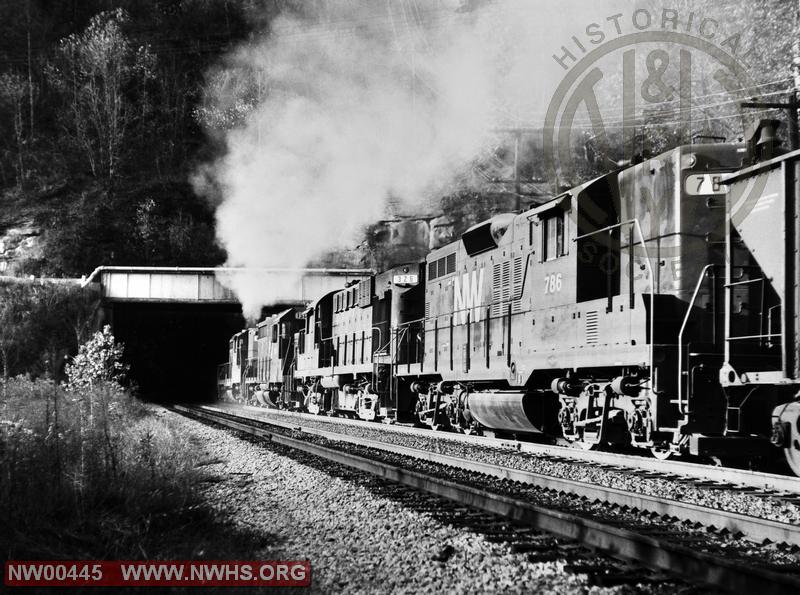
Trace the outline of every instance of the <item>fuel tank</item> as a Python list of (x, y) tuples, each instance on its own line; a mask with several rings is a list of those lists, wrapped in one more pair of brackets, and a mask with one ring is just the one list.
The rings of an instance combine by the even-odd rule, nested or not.
[(480, 391), (470, 393), (468, 399), (468, 406), (473, 418), (488, 428), (513, 432), (528, 433), (542, 433), (542, 427), (540, 395), (536, 394), (516, 391)]

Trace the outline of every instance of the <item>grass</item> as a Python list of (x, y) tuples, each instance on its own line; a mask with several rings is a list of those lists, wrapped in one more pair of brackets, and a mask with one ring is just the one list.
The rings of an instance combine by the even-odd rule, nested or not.
[(259, 548), (265, 536), (233, 534), (203, 503), (201, 464), (196, 453), (200, 449), (165, 416), (159, 416), (114, 384), (101, 384), (76, 395), (49, 381), (14, 378), (0, 388), (0, 559), (63, 559), (232, 558)]

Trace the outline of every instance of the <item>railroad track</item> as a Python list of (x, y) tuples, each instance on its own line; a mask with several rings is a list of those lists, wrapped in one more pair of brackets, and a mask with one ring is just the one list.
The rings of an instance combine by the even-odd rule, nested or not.
[[(661, 460), (644, 456), (602, 451), (589, 451), (570, 447), (462, 434), (451, 432), (438, 432), (435, 437), (445, 440), (506, 451), (512, 451), (549, 458), (554, 461), (579, 461), (593, 464), (606, 469), (624, 469), (636, 473), (661, 475), (669, 479), (679, 478), (704, 483), (709, 487), (728, 487), (745, 488), (767, 496), (783, 499), (790, 502), (800, 503), (800, 477), (676, 460)], [(299, 414), (264, 408), (221, 403), (214, 406), (221, 409), (249, 411), (256, 415), (290, 419), (296, 419)], [(404, 426), (381, 424), (380, 430), (430, 438), (432, 430)], [(329, 418), (325, 416), (313, 416), (314, 421), (354, 427), (376, 427), (376, 423), (342, 418)]]
[[(619, 511), (646, 511), (653, 518), (683, 521), (724, 533), (748, 535), (751, 539), (779, 540), (800, 548), (800, 532), (795, 526), (620, 490), (546, 476), (508, 468), (313, 428), (298, 427), (296, 423), (259, 419), (233, 412), (230, 408), (177, 406), (178, 411), (265, 439), (435, 495), (481, 511), (503, 516), (549, 534), (571, 539), (619, 558), (727, 590), (745, 592), (758, 589), (761, 594), (800, 592), (800, 579), (795, 568), (771, 568), (746, 564), (729, 556), (725, 551), (703, 552), (692, 539), (677, 543), (675, 533), (655, 525), (620, 522), (609, 518), (603, 521), (537, 504), (517, 495), (523, 491), (514, 487), (533, 485), (549, 493), (572, 494), (581, 502), (605, 502)], [(465, 475), (462, 481), (453, 481), (437, 467), (456, 469)], [(340, 446), (345, 443), (357, 452), (348, 452)], [(496, 490), (493, 482), (507, 486)]]

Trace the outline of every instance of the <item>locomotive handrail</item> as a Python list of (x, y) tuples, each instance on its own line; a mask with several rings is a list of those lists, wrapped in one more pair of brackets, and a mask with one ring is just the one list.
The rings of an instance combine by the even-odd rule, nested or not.
[(746, 279), (746, 280), (729, 283), (726, 284), (725, 287), (731, 287), (756, 283), (765, 281), (765, 277), (760, 277), (758, 278), (750, 279)]
[[(703, 268), (699, 277), (678, 334), (678, 388), (677, 401), (678, 409), (681, 415), (686, 415), (686, 411), (684, 410), (683, 395), (683, 334), (692, 312), (693, 307), (703, 283), (707, 275), (709, 270), (721, 266), (716, 264), (708, 264)], [(688, 395), (685, 403), (688, 407)]]
[[(763, 289), (766, 277), (757, 277), (752, 279), (746, 279), (741, 281), (726, 283), (724, 287), (728, 288), (759, 283), (762, 283), (762, 295), (760, 307), (761, 311), (760, 315), (759, 330), (763, 328), (764, 308), (764, 302)], [(732, 341), (751, 340), (762, 340), (767, 339), (771, 345), (771, 340), (775, 337), (782, 337), (783, 333), (762, 333), (757, 335), (737, 336), (729, 336), (725, 338), (726, 344)], [(781, 303), (768, 308), (767, 321), (767, 330), (771, 330), (772, 326), (772, 313), (774, 309), (781, 307)]]
[[(400, 345), (404, 336), (406, 339), (406, 364), (409, 371), (412, 363), (417, 364), (423, 364), (421, 359), (424, 355), (424, 347), (427, 330), (425, 327), (425, 317), (405, 322), (395, 328), (396, 351), (399, 353)], [(412, 361), (411, 344), (413, 339), (414, 346), (413, 361)], [(415, 325), (415, 334), (411, 334), (412, 325)], [(422, 347), (422, 353), (420, 353), (420, 347)]]
[(725, 341), (748, 340), (753, 340), (769, 338), (777, 337), (781, 337), (783, 335), (780, 333), (767, 333), (765, 334), (752, 335), (744, 336), (739, 336), (727, 337)]
[[(382, 329), (378, 326), (374, 324), (371, 328), (372, 332), (377, 331), (379, 336), (378, 341), (378, 348), (372, 350), (372, 360), (374, 363), (375, 355), (376, 353), (381, 350), (382, 340)], [(371, 340), (372, 339), (370, 336), (370, 342)]]
[(509, 300), (512, 304), (515, 301), (519, 301), (521, 304), (522, 297), (524, 293), (526, 283), (528, 276), (532, 254), (528, 254), (528, 255), (525, 259), (525, 265), (521, 282), (519, 288), (519, 294), (513, 297)]
[[(625, 221), (610, 225), (605, 227), (576, 237), (572, 239), (573, 242), (607, 231), (627, 225), (632, 225), (636, 230), (639, 236), (649, 276), (650, 309), (649, 332), (650, 337), (649, 352), (649, 380), (650, 390), (654, 391), (654, 372), (653, 368), (654, 356), (654, 345), (655, 341), (654, 332), (654, 316), (655, 302), (654, 298), (655, 290), (654, 285), (655, 279), (653, 270), (646, 244), (639, 220), (636, 217)], [(630, 257), (632, 260), (633, 254), (633, 245), (629, 246), (631, 252)], [(632, 275), (630, 282), (633, 282)]]
[[(403, 326), (409, 326), (414, 323), (421, 322), (428, 320), (430, 318), (421, 317), (423, 318), (413, 319), (415, 320), (406, 321), (402, 323), (398, 323), (396, 327), (394, 328), (399, 328)], [(471, 308), (465, 308), (464, 310), (473, 309)]]

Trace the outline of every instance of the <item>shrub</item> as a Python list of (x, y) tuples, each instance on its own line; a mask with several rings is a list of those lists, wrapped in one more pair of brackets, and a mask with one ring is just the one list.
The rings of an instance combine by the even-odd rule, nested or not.
[(120, 343), (116, 343), (110, 327), (106, 325), (102, 330), (95, 333), (87, 342), (80, 346), (78, 353), (67, 366), (65, 370), (67, 378), (67, 390), (71, 392), (79, 392), (85, 389), (90, 389), (99, 383), (106, 382), (118, 384), (123, 381), (128, 368), (122, 361), (124, 346)]

